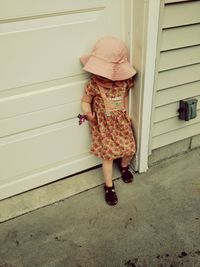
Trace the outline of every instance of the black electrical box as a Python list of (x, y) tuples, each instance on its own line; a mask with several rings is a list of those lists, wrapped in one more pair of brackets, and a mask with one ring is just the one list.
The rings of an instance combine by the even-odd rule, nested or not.
[(179, 112), (179, 119), (183, 120), (188, 121), (195, 118), (197, 115), (197, 104), (198, 100), (193, 98), (193, 99), (180, 100), (180, 104), (178, 112)]

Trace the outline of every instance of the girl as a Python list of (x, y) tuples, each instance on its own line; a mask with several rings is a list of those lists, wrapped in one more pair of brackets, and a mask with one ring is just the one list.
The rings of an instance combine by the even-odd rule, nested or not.
[(133, 176), (129, 169), (129, 164), (135, 152), (135, 142), (131, 126), (131, 121), (128, 115), (127, 109), (128, 107), (128, 91), (133, 85), (133, 77), (136, 73), (135, 69), (130, 64), (128, 61), (128, 53), (125, 44), (117, 38), (113, 37), (104, 37), (97, 42), (90, 56), (85, 56), (81, 57), (81, 61), (84, 66), (84, 70), (92, 74), (91, 78), (85, 88), (85, 91), (82, 100), (82, 109), (86, 118), (89, 122), (91, 127), (92, 139), (91, 151), (94, 155), (103, 159), (102, 169), (103, 167), (105, 198), (107, 204), (112, 205), (117, 204), (118, 200), (115, 190), (114, 184), (112, 180), (112, 174), (113, 160), (120, 159), (120, 169), (123, 181), (128, 183), (133, 181)]

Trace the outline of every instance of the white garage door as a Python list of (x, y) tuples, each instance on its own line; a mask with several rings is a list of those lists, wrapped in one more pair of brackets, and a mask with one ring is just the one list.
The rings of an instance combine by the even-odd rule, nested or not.
[(124, 38), (126, 33), (125, 29), (124, 12), (124, 0), (62, 0), (58, 1), (38, 0), (0, 0), (0, 96), (0, 199), (19, 193), (91, 167), (101, 163), (98, 159), (89, 154), (89, 130), (86, 124), (80, 127), (76, 117), (80, 110), (80, 101), (87, 76), (82, 70), (79, 57), (91, 50), (94, 43), (100, 36), (112, 35)]

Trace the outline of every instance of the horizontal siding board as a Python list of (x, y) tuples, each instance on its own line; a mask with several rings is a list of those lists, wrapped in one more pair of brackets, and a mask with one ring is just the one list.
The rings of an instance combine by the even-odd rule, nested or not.
[(191, 126), (191, 125), (196, 123), (200, 123), (200, 110), (198, 110), (197, 113), (197, 117), (193, 119), (188, 121), (180, 120), (178, 117), (178, 116), (165, 120), (155, 123), (153, 131), (153, 137), (156, 136), (173, 131), (178, 129), (183, 128), (186, 126)]
[(188, 83), (200, 80), (200, 64), (196, 64), (192, 65), (175, 69), (161, 72), (158, 75), (158, 82), (157, 89), (158, 91), (163, 89)]
[(167, 70), (184, 66), (200, 63), (200, 45), (196, 46), (194, 46), (185, 48), (177, 49), (166, 51), (161, 52), (160, 57), (159, 67), (158, 70), (161, 71)]
[(179, 100), (191, 97), (195, 97), (199, 95), (200, 93), (200, 81), (199, 81), (187, 84), (185, 84), (180, 86), (172, 87), (168, 89), (158, 91), (156, 94), (156, 100), (155, 105), (156, 107), (168, 104)]
[(161, 51), (169, 50), (179, 48), (191, 46), (200, 44), (200, 24), (195, 24), (197, 25), (192, 25), (174, 28), (168, 29), (164, 29), (162, 33), (161, 47)]
[(174, 102), (176, 103), (173, 103), (166, 105), (155, 108), (154, 119), (154, 124), (160, 121), (168, 119), (178, 115), (179, 102)]
[[(165, 105), (155, 108), (155, 114), (154, 121), (155, 123), (161, 121), (166, 120), (170, 118), (178, 116), (179, 112), (178, 114), (179, 105), (179, 101), (178, 101)], [(200, 110), (200, 94), (199, 96), (195, 97), (198, 101), (197, 105), (197, 109)]]
[(190, 1), (192, 2), (179, 3), (172, 5), (166, 5), (164, 11), (163, 28), (166, 28), (180, 26), (190, 24), (200, 23), (200, 1)]
[(189, 125), (185, 127), (177, 129), (177, 130), (166, 133), (152, 138), (152, 149), (154, 149), (170, 144), (184, 139), (195, 135), (200, 134), (200, 123), (196, 123), (196, 124)]

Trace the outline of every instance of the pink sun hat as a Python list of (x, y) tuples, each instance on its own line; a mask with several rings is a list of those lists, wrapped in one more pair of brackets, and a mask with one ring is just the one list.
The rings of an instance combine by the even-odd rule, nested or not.
[(117, 81), (124, 80), (130, 78), (136, 74), (136, 71), (131, 65), (128, 61), (128, 51), (124, 42), (116, 37), (107, 36), (109, 37), (104, 37), (97, 41), (92, 51), (92, 55), (86, 55), (81, 57), (81, 61), (84, 66), (83, 69), (88, 72), (107, 78), (113, 81)]

